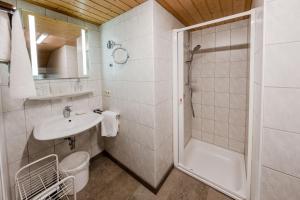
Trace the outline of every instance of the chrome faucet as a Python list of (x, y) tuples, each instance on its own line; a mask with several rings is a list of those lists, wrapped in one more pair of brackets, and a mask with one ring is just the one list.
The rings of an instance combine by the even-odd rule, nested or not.
[(64, 118), (69, 118), (70, 116), (70, 114), (72, 110), (71, 111), (71, 106), (65, 106), (63, 110), (63, 114)]

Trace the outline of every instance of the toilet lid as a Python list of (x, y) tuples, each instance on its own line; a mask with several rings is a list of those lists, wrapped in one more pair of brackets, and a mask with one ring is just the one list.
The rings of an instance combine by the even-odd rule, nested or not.
[(90, 158), (89, 153), (84, 151), (78, 151), (80, 152), (76, 152), (69, 155), (62, 160), (59, 165), (61, 171), (66, 172), (70, 172), (74, 173), (75, 171), (80, 170), (85, 167), (88, 163)]

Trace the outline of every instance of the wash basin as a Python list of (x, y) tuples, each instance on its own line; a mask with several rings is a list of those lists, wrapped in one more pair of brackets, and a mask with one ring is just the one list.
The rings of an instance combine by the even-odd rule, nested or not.
[(78, 134), (95, 126), (101, 122), (103, 118), (103, 116), (95, 113), (93, 112), (87, 112), (89, 113), (80, 114), (76, 114), (72, 115), (68, 118), (64, 118), (63, 116), (57, 116), (49, 118), (43, 121), (34, 128), (33, 133), (35, 139), (40, 140), (51, 140), (56, 139), (65, 138)]

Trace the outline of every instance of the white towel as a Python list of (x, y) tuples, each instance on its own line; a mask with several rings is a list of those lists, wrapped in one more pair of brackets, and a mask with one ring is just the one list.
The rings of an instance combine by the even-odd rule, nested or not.
[(32, 74), (31, 64), (27, 49), (23, 30), (20, 16), (19, 11), (16, 11), (13, 16), (12, 20), (11, 53), (10, 77), (10, 94), (12, 98), (16, 98), (21, 99), (29, 97), (36, 96), (36, 91)]
[(3, 61), (8, 62), (10, 59), (10, 47), (11, 43), (10, 36), (10, 22), (8, 14), (4, 12), (0, 12), (0, 35), (1, 33), (0, 40), (0, 60)]
[(115, 137), (117, 135), (119, 127), (119, 120), (118, 118), (119, 114), (115, 112), (109, 111), (105, 111), (101, 114), (103, 115), (103, 119), (101, 123), (101, 132), (102, 136), (111, 137)]

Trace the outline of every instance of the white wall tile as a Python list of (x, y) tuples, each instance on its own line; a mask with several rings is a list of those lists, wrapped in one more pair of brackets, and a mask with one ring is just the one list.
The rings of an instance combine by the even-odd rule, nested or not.
[(300, 76), (298, 72), (299, 70), (300, 58), (298, 54), (298, 50), (300, 49), (300, 43), (298, 42), (296, 43), (288, 43), (273, 45), (267, 45), (265, 53), (265, 71), (266, 71), (264, 80), (266, 86), (287, 87), (300, 87)]
[(202, 113), (202, 118), (207, 119), (212, 119), (213, 121), (214, 117), (214, 113), (215, 111), (214, 108), (216, 107), (212, 106), (207, 106), (203, 105), (201, 108), (202, 108), (201, 115)]
[(216, 54), (216, 59), (215, 61), (217, 62), (216, 65), (219, 65), (225, 62), (230, 62), (230, 51), (226, 50), (224, 51), (217, 51)]
[(246, 110), (247, 98), (247, 96), (245, 95), (235, 94), (231, 94), (230, 97), (230, 108), (237, 109)]
[(217, 62), (215, 66), (215, 77), (229, 77), (230, 69), (230, 63), (228, 62)]
[(300, 117), (300, 106), (299, 102), (300, 94), (300, 89), (284, 88), (271, 88), (267, 87), (264, 91), (264, 126), (267, 127), (287, 131), (300, 133), (300, 125), (298, 121)]
[(192, 137), (200, 140), (202, 139), (202, 132), (194, 129), (192, 131)]
[[(200, 68), (198, 65), (200, 76), (201, 77), (213, 77), (214, 75), (215, 64), (213, 63), (204, 63), (200, 65)], [(196, 66), (195, 68), (197, 69)], [(193, 65), (192, 66), (193, 68)]]
[(214, 132), (214, 120), (204, 119), (202, 119), (202, 131), (204, 132), (213, 134)]
[(214, 100), (215, 96), (214, 92), (202, 92), (202, 104), (205, 105), (214, 105)]
[(3, 112), (13, 111), (16, 110), (20, 110), (24, 108), (24, 100), (22, 99), (14, 99), (10, 96), (10, 92), (8, 87), (7, 86), (3, 86), (2, 89), (2, 100)]
[(211, 48), (215, 47), (216, 43), (216, 34), (214, 33), (209, 33), (205, 34), (203, 30), (202, 39), (202, 43), (201, 43), (203, 48)]
[(206, 132), (202, 132), (202, 139), (204, 142), (213, 143), (214, 139), (214, 135)]
[(242, 28), (239, 28), (231, 30), (231, 45), (237, 45), (246, 44), (247, 42), (248, 34), (247, 36), (248, 30), (248, 28), (246, 27)]
[(229, 108), (229, 94), (227, 93), (215, 93), (215, 106)]
[(214, 91), (214, 78), (201, 78), (201, 90), (203, 91), (207, 91), (205, 92), (210, 91)]
[(232, 151), (236, 151), (243, 154), (244, 152), (245, 146), (244, 142), (242, 142), (234, 140), (229, 140), (229, 149), (234, 150)]
[(5, 141), (7, 142), (6, 144), (7, 150), (6, 148), (7, 154), (8, 163), (11, 163), (20, 160), (28, 155), (27, 146), (27, 141), (26, 134), (22, 134), (20, 135), (10, 135), (10, 137)]
[(248, 55), (248, 50), (246, 49), (235, 49), (237, 50), (232, 50), (230, 51), (231, 55), (230, 53), (231, 59), (229, 59), (233, 62), (242, 61), (246, 61), (248, 56), (247, 53)]
[(246, 133), (245, 126), (241, 126), (230, 124), (229, 127), (229, 138), (232, 139), (243, 142), (244, 140), (245, 142)]
[(295, 25), (296, 21), (300, 16), (300, 14), (296, 8), (300, 7), (300, 2), (297, 0), (290, 0), (288, 3), (284, 0), (276, 0), (270, 1), (265, 3), (265, 28), (266, 36), (265, 36), (267, 44), (274, 43), (281, 43), (286, 42), (299, 41), (300, 37), (300, 27)]
[(214, 144), (221, 147), (226, 148), (228, 148), (228, 137), (223, 137), (215, 135), (214, 138)]
[(202, 118), (194, 117), (196, 118), (192, 118), (192, 129), (194, 130), (201, 131), (202, 123)]
[(230, 30), (226, 30), (228, 31), (224, 31), (216, 32), (216, 47), (222, 47), (230, 45), (230, 38), (231, 40), (230, 35), (231, 35)]
[(296, 200), (300, 199), (300, 190), (299, 192), (300, 184), (300, 180), (297, 178), (272, 170), (273, 169), (263, 167), (262, 170), (262, 180), (261, 195), (261, 199), (266, 200), (280, 200), (288, 198), (290, 200)]
[(227, 24), (223, 24), (218, 26), (216, 26), (216, 32), (230, 30), (230, 25), (232, 24), (228, 23)]
[(228, 138), (228, 124), (227, 122), (223, 122), (215, 121), (215, 135), (226, 137)]
[(290, 133), (272, 129), (265, 128), (263, 135), (263, 165), (267, 166), (278, 171), (280, 171), (293, 176), (300, 177), (299, 160), (299, 156), (294, 155), (299, 155), (300, 151), (300, 145), (299, 147), (300, 138), (300, 134)]
[(230, 78), (230, 93), (241, 94), (246, 94), (247, 90), (246, 91), (247, 85), (247, 79), (245, 78)]
[(229, 118), (229, 123), (232, 124), (243, 126), (245, 126), (246, 122), (246, 112), (242, 110), (240, 110), (230, 109)]
[(7, 139), (18, 135), (25, 135), (26, 137), (26, 132), (25, 117), (24, 110), (16, 110), (18, 111), (13, 111), (4, 113), (4, 122), (6, 137)]
[(226, 123), (224, 122), (228, 123), (229, 117), (229, 110), (228, 108), (216, 107), (215, 108), (215, 120), (219, 122), (223, 122)]
[(229, 92), (229, 78), (216, 78), (214, 79), (215, 83), (215, 92)]
[(248, 77), (248, 62), (246, 61), (241, 61), (239, 62), (231, 62), (230, 69), (230, 77)]
[(242, 28), (248, 26), (249, 21), (247, 19), (245, 20), (241, 20), (234, 22), (230, 24), (231, 29)]

